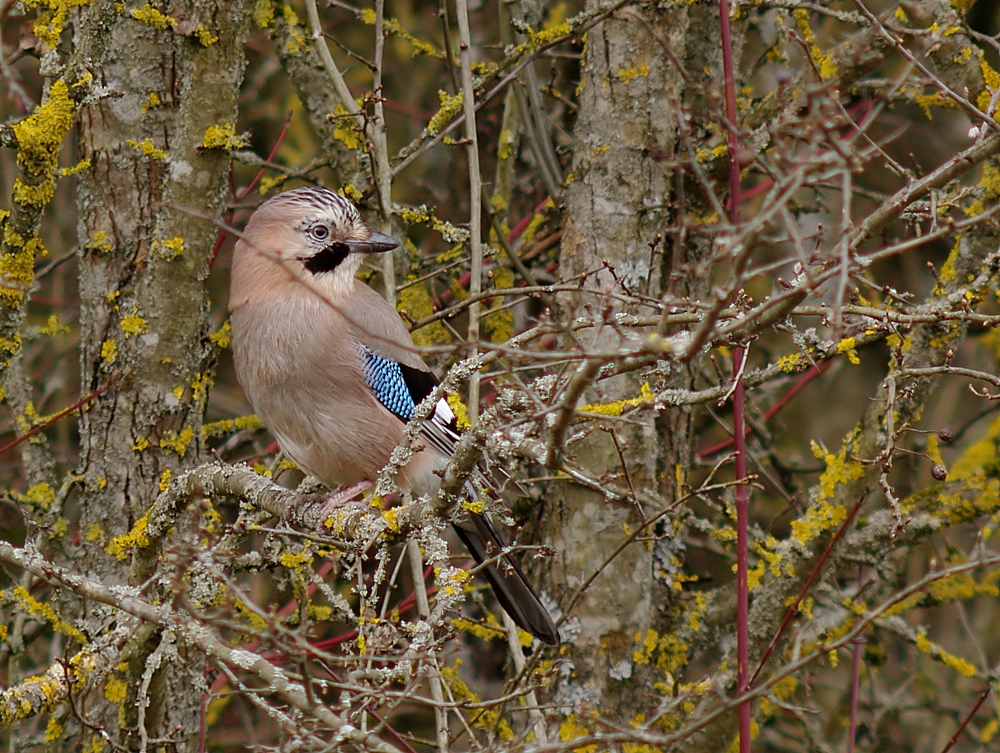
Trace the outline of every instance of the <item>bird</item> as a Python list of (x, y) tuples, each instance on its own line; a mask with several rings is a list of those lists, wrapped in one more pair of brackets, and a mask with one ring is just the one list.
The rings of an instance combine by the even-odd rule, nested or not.
[[(254, 410), (277, 441), (284, 454), (331, 489), (377, 479), (418, 406), (439, 383), (417, 352), (407, 327), (394, 308), (380, 294), (355, 277), (367, 257), (399, 247), (399, 241), (366, 225), (354, 203), (339, 193), (311, 185), (279, 193), (260, 205), (252, 214), (234, 248), (230, 273), (229, 307), (235, 374)], [(495, 559), (506, 546), (487, 514), (472, 512), (452, 526), (477, 563), (493, 560), (482, 569), (499, 602), (516, 625), (550, 646), (560, 644), (557, 627), (515, 559), (507, 554), (500, 565)], [(420, 446), (396, 476), (397, 486), (416, 495), (435, 493), (460, 436), (454, 413), (443, 397), (421, 427)], [(477, 492), (474, 484), (466, 484), (470, 496)]]

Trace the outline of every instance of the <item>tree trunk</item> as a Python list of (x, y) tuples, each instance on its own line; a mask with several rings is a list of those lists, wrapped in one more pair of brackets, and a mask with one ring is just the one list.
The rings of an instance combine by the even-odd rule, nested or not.
[[(710, 247), (704, 240), (667, 235), (665, 231), (697, 196), (669, 165), (686, 151), (679, 124), (682, 108), (695, 124), (718, 119), (722, 60), (717, 45), (691, 44), (693, 39), (717, 37), (718, 20), (716, 7), (639, 5), (594, 27), (586, 40), (572, 176), (564, 195), (566, 215), (560, 261), (564, 279), (601, 269), (587, 279), (587, 288), (607, 294), (643, 294), (659, 300), (703, 296), (710, 286), (706, 275), (693, 272)], [(614, 502), (595, 490), (568, 484), (559, 487), (560, 514), (548, 531), (558, 551), (552, 580), (567, 583), (571, 592), (643, 521), (677, 499), (690, 475), (691, 408), (678, 408), (641, 419), (645, 424), (637, 427), (633, 416), (612, 434), (594, 431), (570, 449), (575, 460), (598, 480), (617, 474), (611, 487), (627, 496)], [(616, 556), (597, 578), (577, 608), (582, 634), (572, 645), (576, 679), (604, 712), (626, 721), (656, 706), (652, 685), (672, 682), (669, 658), (658, 667), (648, 654), (667, 650), (662, 638), (672, 628), (670, 580), (663, 570), (664, 550), (673, 548), (669, 523), (663, 521), (645, 532), (644, 541), (656, 533), (662, 540), (655, 545), (636, 541)], [(603, 402), (637, 398), (643, 387), (632, 377), (597, 378), (587, 399)], [(609, 352), (624, 345), (628, 333), (609, 324), (583, 339), (589, 351)], [(663, 365), (664, 386), (690, 387), (692, 380), (688, 368)], [(590, 296), (574, 301), (598, 315), (602, 306), (615, 313), (623, 309), (612, 297)], [(659, 490), (661, 498), (628, 499), (629, 488)], [(655, 309), (633, 305), (626, 313), (650, 317)], [(628, 462), (627, 477), (620, 456)]]
[[(218, 232), (213, 222), (225, 208), (232, 141), (243, 69), (247, 16), (245, 3), (201, 0), (172, 5), (170, 17), (155, 14), (148, 5), (130, 15), (111, 1), (89, 5), (76, 42), (75, 67), (90, 73), (109, 94), (81, 109), (78, 152), (91, 163), (78, 182), (82, 385), (90, 391), (117, 377), (112, 387), (93, 401), (81, 420), (81, 527), (85, 535), (79, 567), (106, 583), (147, 578), (144, 568), (124, 562), (142, 544), (140, 536), (116, 540), (137, 526), (167, 479), (201, 460), (200, 426), (214, 362), (205, 285)], [(192, 677), (200, 680), (202, 659), (179, 645), (183, 661), (162, 665), (150, 689), (150, 707), (144, 710), (146, 732), (151, 738), (175, 736), (178, 749), (197, 731), (201, 692)], [(133, 691), (147, 669), (146, 657), (164, 638), (157, 633), (130, 656), (123, 716), (112, 706), (104, 707), (101, 722), (108, 730), (118, 727), (122, 745), (137, 746), (140, 722)], [(107, 615), (95, 614), (95, 630)]]

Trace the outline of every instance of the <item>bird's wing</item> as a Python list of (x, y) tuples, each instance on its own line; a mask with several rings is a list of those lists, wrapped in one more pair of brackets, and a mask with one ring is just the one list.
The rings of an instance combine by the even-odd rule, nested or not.
[[(368, 346), (359, 342), (357, 347), (366, 381), (376, 399), (395, 416), (405, 423), (413, 417), (417, 405), (433, 391), (439, 382), (431, 372), (410, 367), (378, 354)], [(434, 412), (421, 428), (422, 433), (428, 442), (447, 456), (452, 454), (459, 439), (457, 424), (454, 414), (443, 397), (436, 405)]]
[[(427, 368), (415, 350), (409, 333), (396, 311), (377, 292), (359, 282), (344, 310), (344, 315), (352, 325), (366, 380), (374, 395), (384, 407), (405, 423), (412, 418), (416, 408), (437, 386), (438, 380)], [(438, 402), (432, 415), (423, 425), (422, 432), (430, 444), (449, 457), (454, 451), (459, 435), (455, 416), (443, 398)]]

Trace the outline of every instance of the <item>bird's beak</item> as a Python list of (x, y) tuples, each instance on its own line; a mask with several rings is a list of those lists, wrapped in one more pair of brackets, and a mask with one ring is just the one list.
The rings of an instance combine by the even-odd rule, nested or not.
[(396, 239), (380, 232), (372, 230), (368, 239), (364, 240), (349, 240), (344, 242), (352, 252), (366, 254), (387, 252), (400, 246), (400, 242)]

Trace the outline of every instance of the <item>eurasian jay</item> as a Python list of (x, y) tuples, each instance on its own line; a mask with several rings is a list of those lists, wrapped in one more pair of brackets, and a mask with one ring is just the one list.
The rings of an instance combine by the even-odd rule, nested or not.
[[(266, 201), (253, 213), (236, 245), (232, 261), (230, 299), (233, 356), (237, 377), (254, 409), (277, 440), (283, 452), (305, 471), (331, 487), (375, 480), (403, 436), (405, 424), (438, 382), (416, 353), (409, 332), (392, 306), (355, 276), (367, 255), (396, 249), (398, 241), (366, 226), (354, 204), (335, 192), (309, 186), (285, 192)], [(442, 480), (435, 472), (445, 467), (459, 438), (453, 412), (443, 398), (421, 429), (421, 445), (396, 477), (397, 485), (415, 494), (434, 493)], [(515, 560), (508, 555), (501, 565), (490, 564), (483, 570), (499, 601), (517, 625), (551, 646), (560, 643), (557, 628)], [(487, 515), (473, 513), (453, 527), (479, 564), (498, 555), (505, 546)]]

